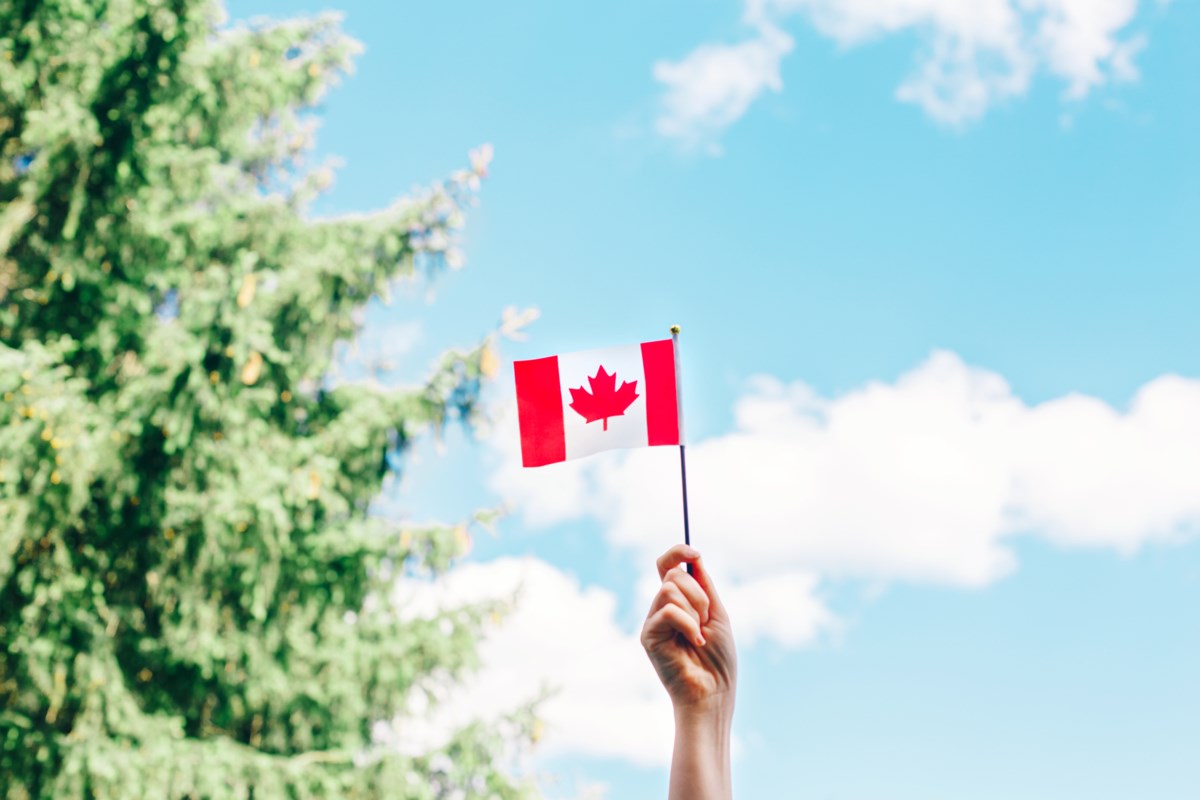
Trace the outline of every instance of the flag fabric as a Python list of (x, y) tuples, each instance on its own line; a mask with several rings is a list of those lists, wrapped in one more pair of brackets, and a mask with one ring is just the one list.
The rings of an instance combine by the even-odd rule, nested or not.
[(674, 343), (669, 339), (633, 345), (605, 348), (515, 362), (514, 366), (523, 466), (534, 467), (565, 461), (608, 449), (681, 444), (681, 440)]

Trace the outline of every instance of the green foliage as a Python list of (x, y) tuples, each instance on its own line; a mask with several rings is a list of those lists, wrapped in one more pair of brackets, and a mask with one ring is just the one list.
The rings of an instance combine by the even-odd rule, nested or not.
[(458, 224), (482, 166), (377, 214), (324, 221), (306, 219), (307, 204), (330, 182), (329, 167), (309, 165), (314, 104), (348, 66), (357, 47), (329, 17), (234, 29), (222, 28), (217, 5), (199, 0), (0, 0), (0, 622), (0, 798), (355, 798), (520, 797), (529, 792), (495, 766), (506, 741), (528, 727), (522, 714), (503, 730), (471, 727), (440, 752), (413, 759), (375, 745), (371, 726), (402, 711), (407, 695), (432, 676), (453, 678), (472, 665), (478, 627), (497, 605), (460, 608), (434, 619), (401, 621), (386, 601), (388, 584), (409, 570), (445, 570), (464, 545), (462, 526), (401, 527), (367, 515), (394, 458), (420, 429), (473, 418), (480, 379), (495, 366), (489, 345), (447, 355), (426, 386), (407, 392), (325, 384), (336, 342), (357, 334), (354, 311), (392, 283), (454, 262), (447, 233)]

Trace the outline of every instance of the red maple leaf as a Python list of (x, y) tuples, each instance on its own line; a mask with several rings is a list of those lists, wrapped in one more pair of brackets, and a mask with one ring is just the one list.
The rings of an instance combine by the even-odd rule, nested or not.
[(601, 364), (596, 375), (588, 378), (590, 393), (582, 387), (569, 389), (573, 402), (568, 406), (585, 418), (587, 423), (603, 419), (603, 429), (607, 431), (607, 421), (609, 417), (623, 415), (625, 411), (639, 396), (636, 392), (637, 381), (623, 382), (620, 388), (616, 389), (615, 374), (608, 374)]

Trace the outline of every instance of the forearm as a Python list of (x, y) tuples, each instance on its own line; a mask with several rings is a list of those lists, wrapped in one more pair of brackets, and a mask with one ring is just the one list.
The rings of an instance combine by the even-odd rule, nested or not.
[(732, 800), (730, 743), (733, 709), (731, 701), (718, 707), (703, 710), (675, 709), (675, 737), (670, 780), (669, 800)]

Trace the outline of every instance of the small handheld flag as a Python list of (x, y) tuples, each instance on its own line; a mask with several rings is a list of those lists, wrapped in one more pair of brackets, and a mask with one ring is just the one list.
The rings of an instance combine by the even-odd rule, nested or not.
[(536, 467), (578, 458), (608, 449), (681, 444), (681, 434), (674, 345), (670, 339), (633, 345), (605, 348), (515, 362), (514, 366), (523, 466)]
[(514, 362), (515, 378), (523, 467), (538, 467), (588, 455), (608, 449), (666, 445), (679, 446), (681, 472), (685, 545), (690, 545), (686, 468), (678, 352), (679, 326), (671, 326), (672, 339), (586, 351)]

